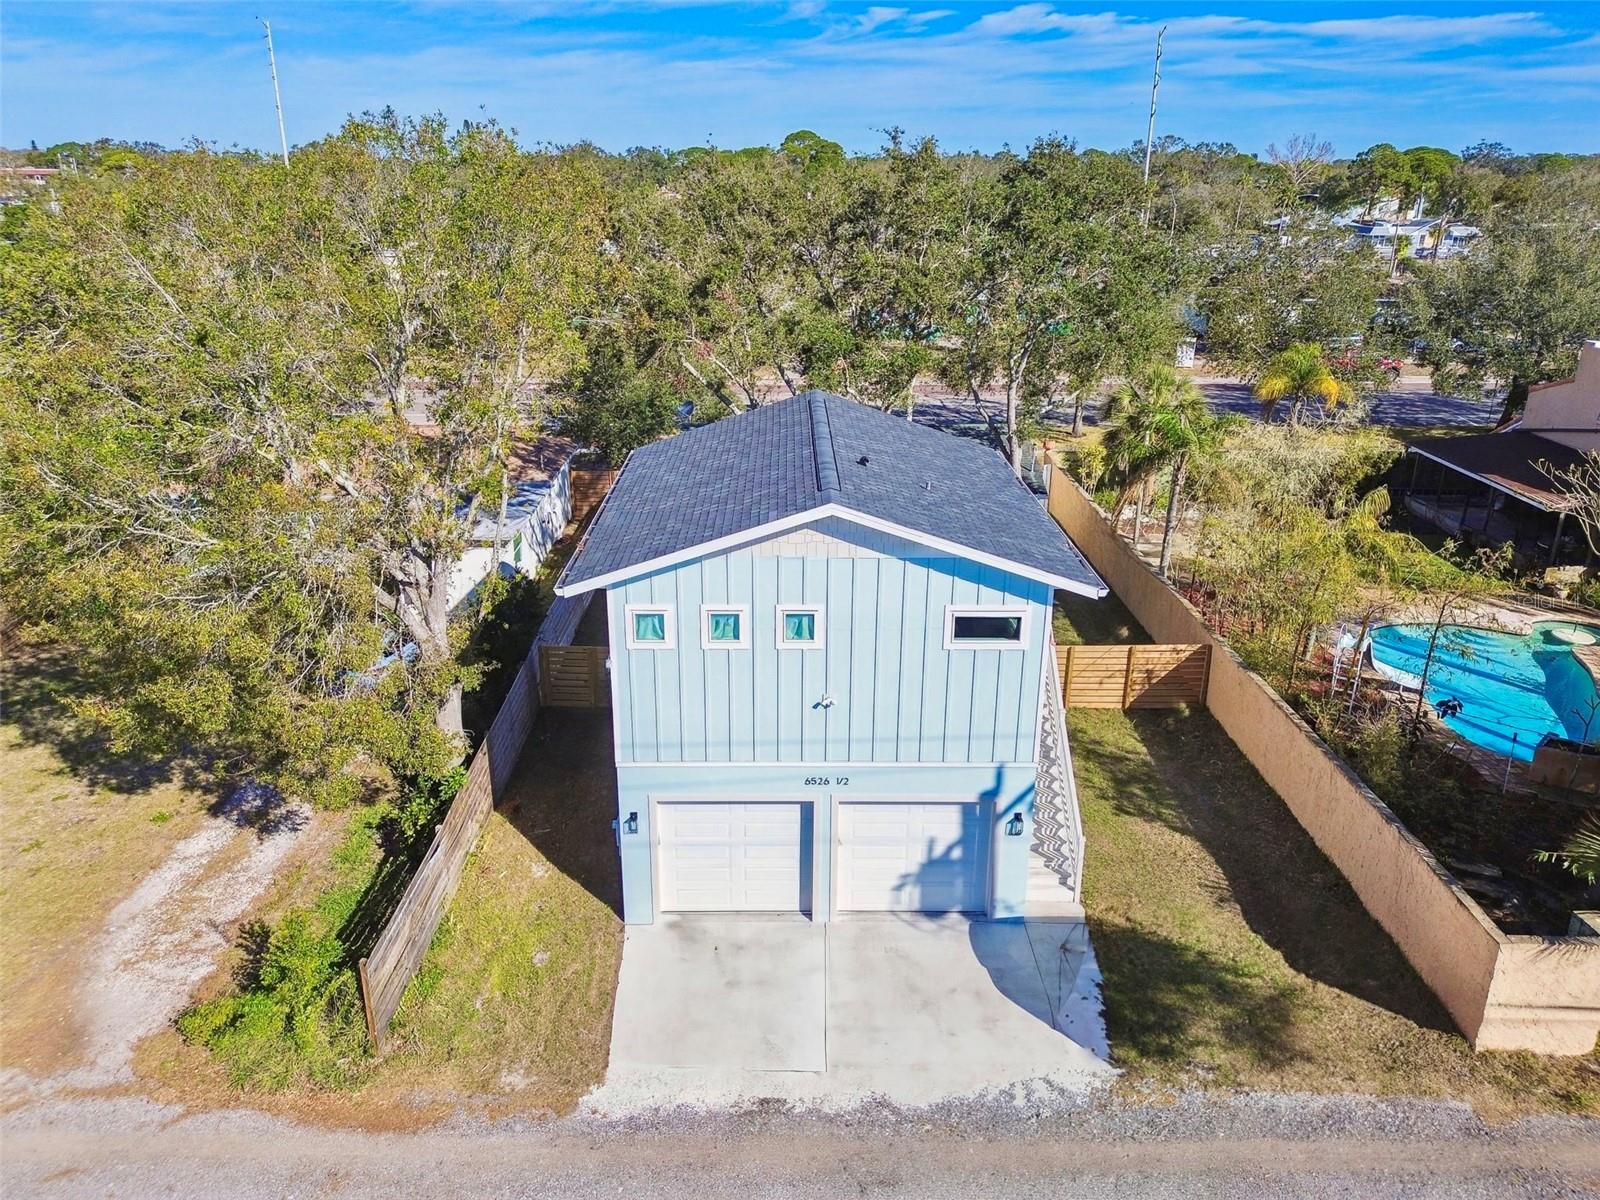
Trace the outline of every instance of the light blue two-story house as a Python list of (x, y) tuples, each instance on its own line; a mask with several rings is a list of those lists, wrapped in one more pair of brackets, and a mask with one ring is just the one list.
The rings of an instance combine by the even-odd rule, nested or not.
[(1082, 848), (1050, 628), (1056, 589), (1103, 597), (1105, 585), (994, 450), (822, 392), (810, 392), (652, 444), (633, 453), (555, 589), (563, 597), (603, 588), (607, 607), (626, 922), (647, 923), (667, 912), (788, 912), (821, 921), (856, 912), (966, 913), (992, 919), (1065, 915), (1077, 902)]

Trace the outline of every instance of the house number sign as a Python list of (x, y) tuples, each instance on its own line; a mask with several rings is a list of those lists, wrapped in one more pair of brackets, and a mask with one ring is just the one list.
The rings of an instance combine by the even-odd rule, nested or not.
[(849, 777), (843, 776), (836, 777), (822, 776), (809, 776), (804, 779), (804, 785), (810, 787), (838, 786), (842, 787), (849, 786), (850, 781)]

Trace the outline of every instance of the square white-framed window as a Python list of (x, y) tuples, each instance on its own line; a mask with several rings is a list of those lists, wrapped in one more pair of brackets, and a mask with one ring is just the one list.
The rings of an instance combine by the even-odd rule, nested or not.
[(748, 606), (707, 604), (702, 606), (700, 624), (703, 649), (741, 649), (750, 647)]
[(824, 608), (817, 605), (779, 605), (776, 611), (776, 643), (779, 649), (814, 649), (823, 648), (825, 644)]
[(669, 650), (675, 647), (674, 629), (675, 625), (673, 608), (669, 605), (638, 604), (625, 606), (625, 631), (627, 649)]
[(1029, 624), (1029, 607), (1024, 605), (987, 606), (983, 605), (950, 605), (945, 608), (945, 631), (944, 644), (946, 649), (997, 649), (1024, 650), (1028, 644)]

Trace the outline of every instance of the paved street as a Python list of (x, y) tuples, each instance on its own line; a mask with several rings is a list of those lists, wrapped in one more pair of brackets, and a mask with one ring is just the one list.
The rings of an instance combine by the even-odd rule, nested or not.
[(0, 1121), (0, 1191), (8, 1197), (189, 1197), (222, 1200), (289, 1197), (694, 1197), (698, 1200), (863, 1196), (1000, 1200), (1081, 1197), (1262, 1197), (1503, 1199), (1600, 1196), (1600, 1147), (1592, 1124), (1557, 1118), (1486, 1128), (1461, 1105), (1326, 1097), (1181, 1097), (1141, 1106), (1077, 1103), (1014, 1093), (927, 1110), (901, 1111), (882, 1105), (830, 1116), (796, 1116), (762, 1103), (732, 1114), (675, 1110), (623, 1120), (486, 1121), (464, 1117), (421, 1133), (378, 1133), (305, 1127), (244, 1111), (192, 1115), (137, 1099), (57, 1099), (14, 1110)]
[[(1401, 377), (1390, 389), (1370, 397), (1368, 419), (1371, 424), (1393, 427), (1489, 427), (1499, 420), (1500, 404), (1435, 394), (1427, 375), (1409, 374)], [(918, 422), (958, 431), (982, 426), (982, 418), (971, 399), (951, 393), (944, 385), (928, 381), (918, 385), (916, 416)], [(1216, 410), (1258, 419), (1261, 411), (1248, 383), (1227, 377), (1195, 374), (1193, 378)], [(1101, 403), (1090, 405), (1085, 422), (1091, 426), (1098, 422)], [(1065, 419), (1071, 414), (1053, 414), (1055, 419)]]
[[(1388, 426), (1448, 426), (1463, 427), (1491, 425), (1499, 419), (1499, 406), (1469, 399), (1435, 394), (1427, 375), (1405, 375), (1388, 390), (1375, 394), (1370, 400), (1369, 421), (1373, 424)], [(1255, 417), (1260, 416), (1260, 407), (1247, 383), (1223, 377), (1195, 376), (1195, 381), (1211, 402), (1213, 410)]]

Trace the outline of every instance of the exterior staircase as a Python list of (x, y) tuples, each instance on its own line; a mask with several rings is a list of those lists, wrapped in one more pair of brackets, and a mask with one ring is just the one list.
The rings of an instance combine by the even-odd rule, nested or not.
[(1031, 847), (1026, 905), (1029, 920), (1082, 921), (1081, 880), (1084, 841), (1062, 702), (1062, 690), (1053, 637), (1048, 639), (1040, 711), (1039, 758), (1034, 814), (1034, 839)]

